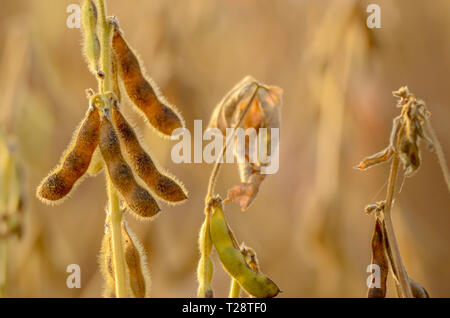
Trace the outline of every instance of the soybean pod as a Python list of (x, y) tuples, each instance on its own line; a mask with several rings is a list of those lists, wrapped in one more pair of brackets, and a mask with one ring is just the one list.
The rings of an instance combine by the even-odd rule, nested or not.
[(210, 229), (211, 238), (218, 255), (223, 266), (230, 276), (235, 279), (244, 290), (252, 296), (259, 298), (275, 297), (280, 291), (277, 285), (269, 278), (263, 274), (255, 271), (250, 268), (236, 243), (233, 238), (233, 235), (225, 219), (223, 212), (222, 204), (220, 200), (216, 199), (212, 207), (212, 211)]
[(83, 176), (86, 172), (90, 164), (94, 152), (99, 142), (99, 135), (100, 117), (98, 111), (95, 107), (91, 106), (87, 112), (85, 117), (80, 126), (73, 140), (58, 166), (43, 180), (37, 190), (37, 196), (45, 202), (57, 202), (66, 197), (76, 184)]
[(155, 84), (144, 76), (143, 68), (137, 57), (124, 38), (116, 22), (112, 25), (113, 29), (112, 45), (116, 60), (120, 78), (121, 78), (125, 87), (127, 93), (132, 102), (142, 111), (149, 122), (155, 129), (164, 135), (170, 136), (175, 129), (184, 127), (184, 122), (181, 116), (174, 107), (170, 105), (160, 93)]
[(113, 106), (111, 109), (111, 113), (112, 121), (118, 133), (119, 138), (127, 153), (128, 153), (131, 164), (137, 174), (145, 183), (153, 193), (165, 201), (173, 203), (180, 202), (186, 200), (187, 198), (186, 190), (172, 178), (160, 172), (150, 156), (142, 147), (133, 129), (121, 113), (117, 106)]
[(106, 165), (108, 173), (113, 184), (125, 201), (130, 210), (138, 216), (146, 218), (154, 216), (161, 211), (157, 203), (150, 193), (137, 183), (131, 169), (126, 162), (121, 153), (119, 140), (112, 124), (105, 114), (101, 117), (100, 132), (100, 139), (99, 143), (102, 156)]

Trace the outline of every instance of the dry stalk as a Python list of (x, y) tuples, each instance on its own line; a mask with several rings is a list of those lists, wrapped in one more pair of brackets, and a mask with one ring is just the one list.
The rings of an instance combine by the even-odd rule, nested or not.
[[(231, 143), (233, 139), (233, 134), (227, 140), (220, 153), (211, 173), (209, 180), (207, 193), (205, 199), (206, 205), (214, 195), (214, 188), (220, 170), (221, 164), (221, 159), (225, 153), (227, 148)], [(242, 123), (254, 100), (257, 94), (257, 93), (261, 86), (259, 84), (255, 84), (255, 90), (247, 105), (243, 111), (238, 121), (233, 128), (233, 130), (241, 127)]]
[[(394, 196), (396, 181), (400, 164), (403, 166), (405, 177), (411, 177), (416, 173), (422, 164), (421, 153), (419, 146), (419, 141), (424, 141), (428, 144), (428, 148), (432, 150), (436, 149), (437, 153), (446, 182), (448, 177), (448, 169), (446, 167), (442, 149), (437, 140), (436, 136), (430, 126), (429, 121), (430, 114), (426, 108), (424, 101), (418, 99), (411, 93), (407, 87), (402, 87), (393, 93), (394, 97), (398, 98), (397, 106), (401, 109), (401, 114), (394, 119), (390, 138), (390, 142), (387, 148), (371, 156), (367, 157), (362, 160), (357, 168), (363, 170), (367, 169), (379, 164), (392, 160), (388, 181), (388, 185), (386, 197), (382, 207), (374, 207), (374, 205), (370, 205), (365, 209), (369, 213), (376, 209), (382, 217), (383, 233), (385, 237), (385, 246), (386, 252), (389, 257), (393, 275), (395, 279), (398, 291), (399, 297), (409, 298), (416, 297), (429, 297), (425, 289), (411, 279), (408, 275), (402, 260), (394, 230), (392, 219), (392, 207), (394, 200)], [(433, 134), (431, 140), (427, 135), (424, 128), (427, 128)]]
[(391, 166), (388, 182), (386, 201), (384, 210), (382, 211), (384, 223), (386, 231), (386, 239), (388, 240), (391, 251), (392, 259), (391, 263), (394, 273), (396, 273), (398, 282), (402, 296), (408, 298), (412, 298), (412, 293), (407, 273), (402, 261), (392, 222), (391, 213), (397, 175), (399, 164), (399, 159), (397, 155), (394, 155)]

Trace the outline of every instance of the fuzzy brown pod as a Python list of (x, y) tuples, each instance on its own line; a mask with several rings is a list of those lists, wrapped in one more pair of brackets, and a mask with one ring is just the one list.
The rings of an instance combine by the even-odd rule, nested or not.
[(112, 246), (111, 233), (109, 227), (109, 221), (105, 225), (105, 232), (103, 237), (102, 242), (101, 248), (99, 256), (99, 263), (102, 275), (105, 281), (104, 289), (103, 293), (103, 297), (108, 298), (115, 298), (115, 278), (113, 261), (112, 250)]
[[(143, 247), (135, 235), (128, 226), (125, 221), (122, 221), (121, 230), (122, 231), (124, 256), (126, 268), (128, 288), (128, 294), (134, 298), (145, 298), (148, 294), (150, 287), (150, 277), (146, 260), (146, 256)], [(112, 246), (111, 233), (109, 227), (108, 218), (105, 225), (105, 233), (102, 241), (102, 245), (99, 260), (101, 271), (105, 280), (104, 292), (103, 295), (107, 298), (115, 298), (115, 281), (114, 266), (112, 254)]]
[(99, 144), (102, 156), (106, 165), (108, 174), (114, 186), (121, 195), (129, 208), (137, 216), (147, 218), (151, 218), (160, 212), (160, 208), (155, 200), (147, 190), (138, 184), (131, 169), (125, 160), (121, 152), (119, 139), (113, 125), (108, 118), (108, 113), (102, 115), (100, 127), (100, 139)]
[(371, 264), (377, 264), (380, 268), (380, 287), (373, 287), (368, 289), (368, 298), (385, 298), (387, 289), (387, 280), (389, 269), (389, 262), (386, 253), (384, 243), (384, 239), (382, 227), (382, 222), (377, 217), (371, 243), (372, 253), (372, 257)]
[(137, 56), (125, 40), (116, 20), (113, 20), (112, 41), (112, 45), (117, 66), (118, 73), (123, 82), (124, 86), (129, 97), (134, 104), (145, 116), (151, 125), (158, 131), (166, 136), (170, 136), (175, 129), (184, 127), (184, 121), (181, 115), (174, 106), (170, 105), (160, 92), (156, 85), (145, 73), (142, 65)]
[(127, 268), (128, 278), (131, 293), (136, 298), (145, 298), (150, 288), (150, 277), (147, 265), (145, 253), (143, 247), (136, 237), (124, 220), (122, 223), (122, 233), (124, 248), (124, 255)]
[(180, 182), (176, 181), (174, 177), (162, 172), (161, 171), (146, 150), (144, 149), (132, 127), (127, 121), (120, 111), (117, 105), (112, 107), (111, 108), (111, 118), (121, 143), (127, 152), (132, 166), (137, 175), (142, 179), (151, 191), (161, 199), (169, 203), (179, 203), (187, 199), (187, 194), (185, 189)]
[(47, 203), (57, 203), (66, 197), (85, 174), (90, 164), (94, 152), (97, 147), (99, 140), (99, 136), (100, 116), (98, 111), (95, 107), (91, 106), (87, 112), (85, 117), (75, 135), (72, 142), (69, 146), (62, 158), (60, 164), (42, 181), (37, 190), (37, 196), (43, 201)]
[[(252, 76), (247, 76), (232, 89), (221, 101), (216, 107), (212, 115), (208, 128), (218, 128), (225, 136), (228, 128), (240, 128), (246, 132), (250, 129), (254, 129), (256, 133), (256, 139), (246, 134), (240, 145), (239, 138), (234, 137), (233, 144), (233, 152), (239, 164), (240, 183), (229, 190), (226, 201), (230, 201), (239, 205), (242, 211), (246, 210), (254, 200), (265, 177), (261, 170), (269, 164), (268, 159), (272, 154), (272, 150), (278, 147), (278, 137), (272, 145), (272, 128), (279, 129), (281, 124), (282, 88), (266, 85), (256, 80)], [(259, 146), (265, 149), (260, 149), (256, 146), (257, 140), (260, 140)], [(237, 129), (234, 136), (238, 136)]]

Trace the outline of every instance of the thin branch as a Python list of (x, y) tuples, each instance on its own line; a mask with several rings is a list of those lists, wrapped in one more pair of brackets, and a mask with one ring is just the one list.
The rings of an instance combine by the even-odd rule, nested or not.
[(240, 293), (241, 289), (239, 284), (236, 279), (232, 278), (231, 277), (231, 281), (229, 294), (229, 298), (238, 298), (240, 297)]
[[(234, 133), (228, 137), (224, 146), (222, 149), (220, 156), (219, 155), (211, 173), (209, 181), (207, 193), (205, 200), (206, 205), (213, 196), (214, 188), (221, 164), (221, 160), (225, 153), (227, 148), (230, 144), (234, 137)], [(233, 131), (240, 127), (242, 123), (244, 118), (251, 106), (255, 98), (258, 91), (261, 86), (255, 82), (256, 88), (252, 96), (241, 115), (238, 121), (234, 127), (233, 126)]]
[(386, 238), (389, 243), (391, 257), (391, 265), (397, 279), (403, 297), (407, 298), (411, 298), (413, 297), (407, 273), (402, 261), (391, 218), (391, 212), (393, 199), (399, 164), (399, 159), (397, 154), (394, 154), (390, 171), (385, 208), (383, 212), (384, 222), (386, 230)]
[(4, 298), (6, 296), (7, 280), (7, 264), (8, 242), (7, 238), (0, 238), (0, 298)]

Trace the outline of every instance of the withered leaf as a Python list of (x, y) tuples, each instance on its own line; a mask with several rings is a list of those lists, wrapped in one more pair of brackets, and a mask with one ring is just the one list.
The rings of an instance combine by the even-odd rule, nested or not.
[(376, 165), (389, 161), (394, 153), (391, 147), (389, 146), (383, 150), (373, 155), (367, 157), (362, 160), (356, 168), (361, 170), (365, 170), (370, 168)]
[[(229, 190), (227, 200), (238, 204), (243, 211), (247, 209), (257, 195), (261, 183), (264, 179), (264, 175), (261, 174), (261, 168), (268, 164), (268, 156), (272, 156), (271, 152), (278, 144), (271, 144), (274, 142), (278, 143), (278, 140), (272, 141), (271, 128), (280, 128), (282, 99), (283, 89), (273, 86), (268, 86), (260, 82), (249, 76), (247, 76), (232, 89), (222, 100), (215, 109), (210, 121), (209, 128), (218, 128), (225, 136), (227, 128), (236, 128), (237, 124), (240, 123), (239, 127), (245, 130), (252, 128), (256, 130), (258, 139), (262, 141), (259, 145), (260, 148), (257, 154), (249, 153), (259, 147), (250, 147), (250, 138), (246, 136), (245, 141), (244, 152), (240, 153), (237, 139), (234, 140), (233, 155), (237, 158), (239, 165), (240, 183)], [(266, 134), (262, 136), (260, 128), (266, 128)], [(252, 96), (255, 96), (251, 105), (248, 105)]]
[(266, 175), (254, 174), (249, 177), (248, 182), (241, 182), (233, 187), (229, 190), (225, 202), (234, 202), (239, 206), (242, 211), (244, 211), (248, 208), (255, 198), (259, 190), (261, 184)]

